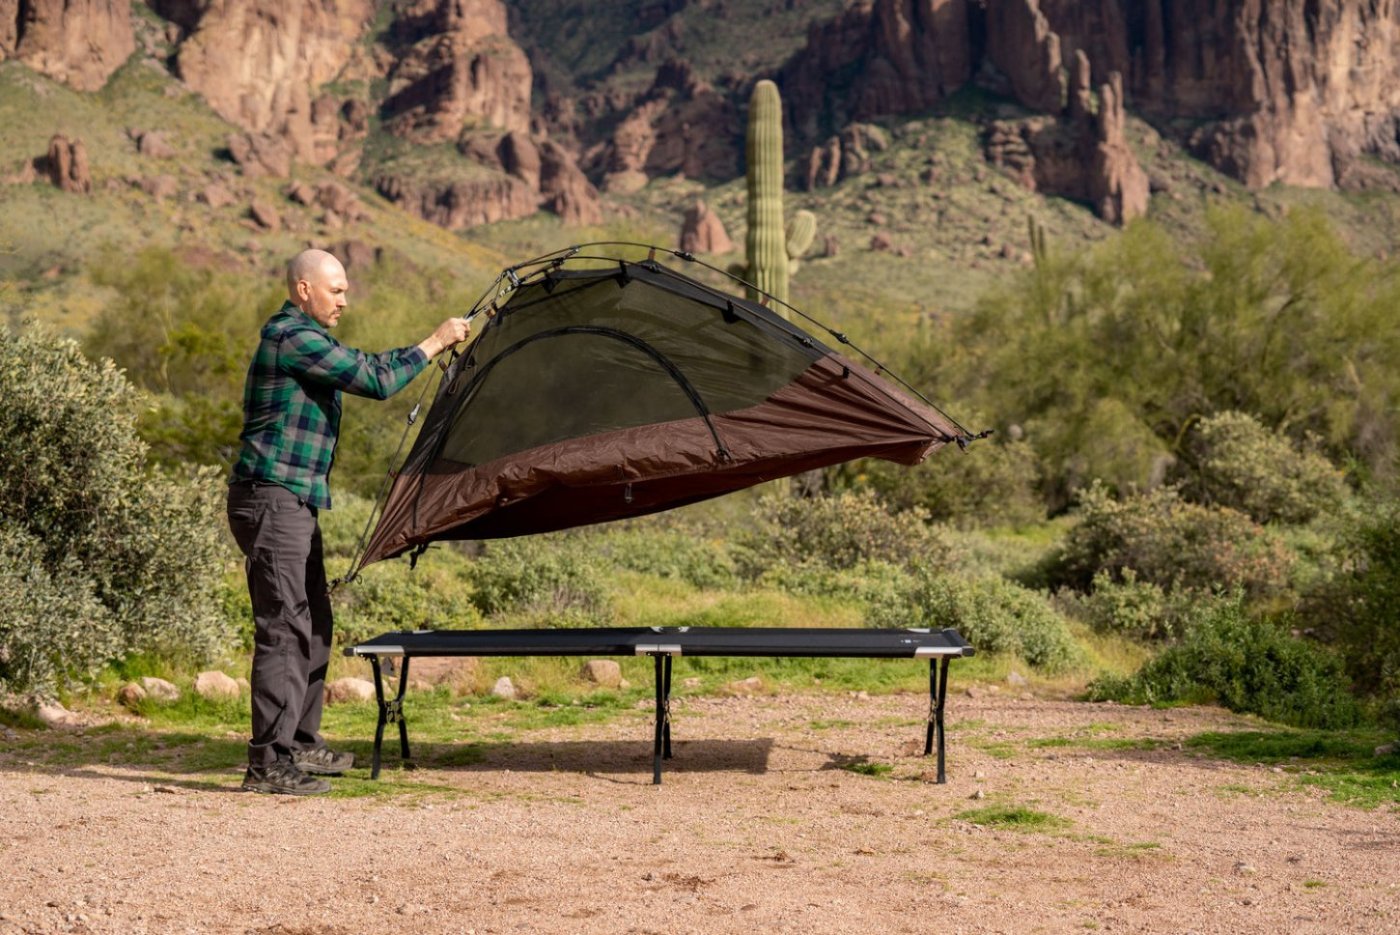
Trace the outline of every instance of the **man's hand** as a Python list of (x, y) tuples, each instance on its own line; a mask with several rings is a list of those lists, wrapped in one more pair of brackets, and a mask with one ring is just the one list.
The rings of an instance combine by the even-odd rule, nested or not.
[(433, 333), (418, 345), (430, 359), (437, 356), (446, 350), (467, 339), (471, 331), (470, 324), (466, 318), (453, 317), (442, 322)]

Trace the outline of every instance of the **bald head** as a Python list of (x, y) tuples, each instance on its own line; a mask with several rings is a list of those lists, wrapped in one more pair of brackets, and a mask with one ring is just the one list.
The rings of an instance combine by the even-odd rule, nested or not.
[(307, 249), (293, 257), (287, 267), (288, 299), (306, 314), (326, 328), (332, 327), (338, 322), (348, 289), (346, 274), (341, 262), (330, 253), (317, 249)]

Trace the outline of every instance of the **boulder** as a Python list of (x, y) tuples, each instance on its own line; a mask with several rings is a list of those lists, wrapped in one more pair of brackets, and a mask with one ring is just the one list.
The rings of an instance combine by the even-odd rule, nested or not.
[(156, 131), (137, 131), (133, 137), (137, 145), (138, 153), (143, 156), (155, 159), (165, 159), (174, 158), (177, 154), (176, 150), (167, 140), (164, 134)]
[(711, 210), (703, 200), (697, 200), (686, 213), (683, 219), (679, 241), (679, 246), (682, 251), (697, 253), (722, 254), (731, 252), (734, 247), (719, 216)]
[(607, 688), (619, 688), (622, 680), (620, 665), (615, 661), (607, 659), (595, 659), (585, 662), (581, 669), (581, 676), (586, 680)]
[(81, 139), (69, 140), (61, 134), (56, 134), (51, 138), (46, 155), (40, 159), (43, 172), (55, 187), (67, 192), (87, 194), (91, 191), (92, 183), (84, 144)]
[(139, 188), (147, 195), (159, 201), (176, 196), (179, 190), (178, 181), (171, 175), (159, 175), (155, 176), (143, 177), (139, 182)]
[(280, 216), (274, 207), (263, 199), (256, 198), (249, 204), (249, 216), (261, 227), (269, 231), (278, 231), (282, 225)]
[(235, 133), (228, 136), (226, 143), (230, 156), (247, 177), (271, 176), (277, 178), (284, 178), (290, 175), (293, 158), (293, 151), (286, 141), (278, 137), (266, 134)]
[(505, 700), (516, 700), (518, 696), (517, 690), (511, 679), (507, 676), (501, 676), (496, 681), (491, 691), (492, 695)]
[(177, 702), (181, 696), (179, 689), (169, 681), (157, 677), (147, 676), (139, 680), (140, 687), (146, 692), (147, 697), (160, 702)]
[(210, 181), (196, 195), (196, 199), (215, 209), (221, 208), (233, 203), (235, 199), (233, 193), (222, 183), (215, 181)]
[(49, 728), (63, 728), (81, 726), (80, 718), (57, 701), (44, 701), (37, 704), (34, 713), (37, 718)]
[(233, 699), (240, 697), (240, 687), (234, 679), (221, 671), (213, 670), (199, 672), (195, 680), (194, 687), (194, 692), (204, 698), (212, 700)]
[(119, 689), (117, 695), (117, 702), (128, 709), (135, 709), (147, 696), (147, 692), (141, 685), (134, 682), (128, 682)]
[(364, 679), (353, 677), (344, 677), (328, 683), (325, 687), (325, 703), (334, 704), (361, 702), (375, 700), (376, 696), (374, 683)]

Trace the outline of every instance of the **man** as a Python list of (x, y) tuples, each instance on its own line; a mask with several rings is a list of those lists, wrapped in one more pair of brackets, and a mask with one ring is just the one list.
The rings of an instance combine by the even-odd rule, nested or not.
[(348, 281), (342, 264), (328, 252), (307, 249), (292, 259), (287, 268), (288, 301), (264, 325), (246, 378), (240, 455), (231, 475), (227, 519), (243, 554), (256, 626), (252, 674), (252, 737), (243, 789), (257, 792), (305, 795), (328, 792), (330, 783), (316, 776), (338, 775), (353, 765), (353, 754), (332, 751), (319, 735), (323, 689), (331, 642), (332, 619), (317, 511), (331, 507), (328, 482), (339, 430), (342, 391), (383, 400), (403, 388), (437, 355), (467, 338), (471, 330), (465, 319), (449, 318), (418, 345), (370, 355), (338, 343), (327, 331), (338, 323), (346, 303)]

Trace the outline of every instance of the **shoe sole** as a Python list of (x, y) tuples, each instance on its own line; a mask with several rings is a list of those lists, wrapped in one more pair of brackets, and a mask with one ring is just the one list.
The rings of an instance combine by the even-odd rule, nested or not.
[(328, 793), (331, 788), (329, 783), (309, 789), (293, 789), (268, 783), (255, 782), (251, 783), (245, 781), (241, 787), (242, 791), (269, 794), (279, 794), (299, 796), (307, 796)]
[(338, 777), (343, 775), (345, 771), (353, 767), (353, 763), (341, 769), (337, 769), (329, 767), (324, 767), (310, 764), (296, 763), (297, 767), (304, 773), (313, 775)]

